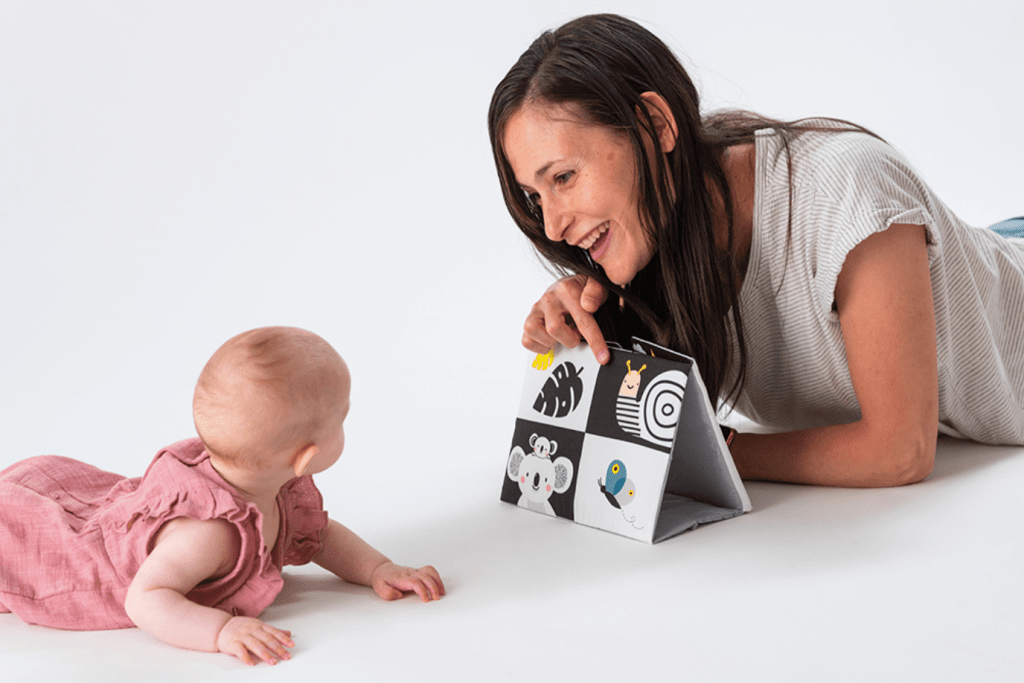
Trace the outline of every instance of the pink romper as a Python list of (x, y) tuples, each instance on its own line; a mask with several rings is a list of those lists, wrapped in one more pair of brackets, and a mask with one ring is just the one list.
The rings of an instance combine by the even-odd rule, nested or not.
[(267, 552), (262, 535), (262, 514), (214, 471), (200, 439), (189, 439), (160, 450), (143, 477), (129, 479), (62, 456), (41, 456), (22, 461), (0, 472), (0, 612), (15, 612), (24, 622), (66, 629), (95, 630), (134, 627), (123, 608), (127, 589), (163, 524), (175, 518), (224, 519), (236, 526), (241, 539), (241, 551), (235, 567), (224, 577), (198, 585), (186, 596), (197, 604), (218, 608), (237, 616), (258, 616), (275, 598), (283, 585), (281, 570), (285, 564), (306, 564), (322, 549), (321, 532), (327, 522), (320, 493), (309, 476), (292, 479), (281, 490), (277, 499), (281, 517), (280, 532), (271, 552)]

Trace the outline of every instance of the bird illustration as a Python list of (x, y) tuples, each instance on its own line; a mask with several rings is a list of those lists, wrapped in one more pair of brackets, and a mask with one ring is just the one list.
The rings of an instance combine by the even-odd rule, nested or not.
[(634, 482), (628, 478), (625, 464), (620, 460), (616, 459), (609, 464), (604, 480), (598, 479), (600, 491), (604, 494), (612, 506), (619, 509), (633, 502), (636, 491)]

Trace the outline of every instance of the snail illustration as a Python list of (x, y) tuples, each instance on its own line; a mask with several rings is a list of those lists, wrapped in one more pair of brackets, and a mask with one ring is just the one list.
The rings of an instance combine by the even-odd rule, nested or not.
[(648, 380), (641, 394), (640, 389), (640, 373), (647, 368), (646, 363), (638, 370), (632, 370), (630, 360), (626, 360), (627, 372), (622, 382), (616, 401), (616, 418), (621, 430), (658, 446), (667, 447), (671, 446), (679, 416), (688, 375), (679, 370), (667, 370)]
[(639, 369), (635, 371), (631, 369), (631, 362), (628, 358), (626, 362), (627, 368), (627, 373), (622, 382), (619, 392), (619, 396), (627, 396), (632, 398), (636, 398), (638, 393), (641, 380), (640, 373), (647, 368), (646, 364), (642, 365)]

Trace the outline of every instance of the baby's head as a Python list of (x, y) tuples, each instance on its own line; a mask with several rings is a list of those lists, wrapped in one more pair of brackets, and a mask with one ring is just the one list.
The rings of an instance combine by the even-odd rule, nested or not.
[(324, 469), (336, 460), (344, 444), (342, 425), (349, 403), (350, 374), (342, 358), (324, 339), (310, 332), (292, 327), (264, 327), (242, 333), (225, 342), (206, 364), (196, 385), (193, 403), (194, 420), (199, 435), (211, 456), (236, 468), (262, 469), (272, 463), (290, 462), (294, 455), (314, 443), (322, 451), (318, 461)]

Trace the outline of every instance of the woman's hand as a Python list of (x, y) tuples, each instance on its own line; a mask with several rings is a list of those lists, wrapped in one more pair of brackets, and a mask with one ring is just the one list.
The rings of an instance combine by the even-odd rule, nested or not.
[(370, 584), (376, 593), (385, 600), (395, 600), (404, 597), (405, 592), (414, 592), (425, 602), (432, 600), (436, 600), (445, 595), (445, 589), (442, 581), (437, 571), (431, 566), (413, 568), (396, 565), (387, 560), (372, 571), (370, 579)]
[(232, 655), (247, 665), (255, 665), (261, 660), (270, 665), (290, 659), (290, 654), (286, 648), (294, 646), (290, 632), (278, 629), (255, 618), (243, 617), (232, 617), (221, 629), (217, 637), (217, 646), (220, 652)]
[(558, 344), (574, 349), (583, 339), (587, 342), (599, 363), (605, 364), (610, 356), (604, 337), (593, 315), (607, 298), (608, 292), (599, 282), (585, 275), (576, 275), (558, 280), (550, 286), (532, 308), (524, 324), (523, 346), (534, 353), (545, 353)]

